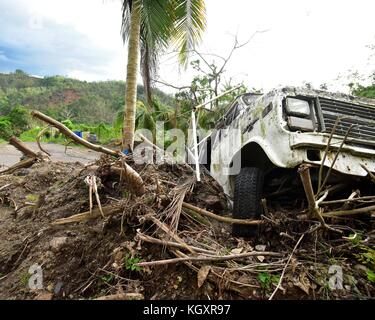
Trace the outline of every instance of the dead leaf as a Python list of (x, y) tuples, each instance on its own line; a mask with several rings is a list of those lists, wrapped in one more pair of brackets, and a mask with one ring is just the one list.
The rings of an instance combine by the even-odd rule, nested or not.
[(230, 253), (233, 254), (240, 254), (243, 250), (243, 248), (234, 248), (236, 249), (232, 249)]
[(309, 295), (309, 291), (311, 287), (311, 285), (306, 273), (307, 272), (304, 272), (300, 274), (299, 279), (295, 281), (295, 285), (298, 287), (308, 295)]
[(197, 276), (198, 282), (198, 288), (200, 288), (204, 283), (210, 271), (211, 267), (212, 266), (202, 266), (199, 271)]
[(261, 262), (263, 262), (265, 258), (265, 256), (257, 256), (257, 259)]

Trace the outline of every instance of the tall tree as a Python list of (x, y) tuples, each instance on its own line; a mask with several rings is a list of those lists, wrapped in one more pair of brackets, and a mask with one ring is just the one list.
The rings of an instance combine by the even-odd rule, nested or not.
[(149, 62), (155, 61), (158, 52), (172, 44), (176, 45), (180, 52), (180, 60), (182, 64), (186, 64), (188, 53), (200, 38), (205, 28), (206, 22), (204, 0), (123, 0), (122, 17), (122, 34), (124, 39), (128, 44), (128, 58), (125, 97), (125, 106), (123, 130), (123, 149), (132, 150), (134, 143), (135, 115), (136, 110), (137, 88), (137, 75), (138, 69), (140, 44), (142, 43), (143, 62), (147, 61), (148, 65), (142, 65), (142, 74), (149, 78), (152, 70), (155, 65)]

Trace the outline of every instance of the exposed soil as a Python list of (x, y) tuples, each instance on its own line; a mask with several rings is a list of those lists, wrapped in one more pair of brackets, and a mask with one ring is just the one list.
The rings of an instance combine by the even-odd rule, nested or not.
[(50, 98), (48, 105), (51, 106), (63, 104), (68, 104), (72, 103), (80, 98), (80, 97), (76, 90), (72, 89), (66, 89), (61, 92), (55, 92)]
[[(188, 245), (215, 251), (219, 256), (256, 250), (280, 253), (279, 257), (250, 257), (239, 261), (179, 263), (164, 265), (137, 267), (136, 263), (142, 261), (152, 261), (175, 258), (174, 251), (169, 248), (139, 240), (139, 233), (161, 239), (172, 240), (163, 236), (161, 230), (146, 218), (150, 214), (169, 225), (173, 225), (173, 209), (172, 217), (166, 214), (168, 206), (178, 195), (176, 188), (192, 178), (190, 168), (172, 165), (133, 167), (141, 174), (146, 186), (146, 194), (141, 197), (134, 197), (116, 177), (106, 175), (103, 168), (113, 160), (104, 157), (98, 161), (99, 169), (94, 173), (100, 178), (99, 191), (102, 206), (123, 204), (122, 213), (78, 223), (65, 224), (58, 226), (50, 225), (57, 219), (65, 218), (89, 209), (88, 187), (83, 179), (93, 172), (79, 163), (46, 162), (37, 163), (28, 169), (21, 169), (12, 175), (0, 175), (0, 299), (89, 299), (121, 293), (140, 293), (147, 299), (267, 299), (274, 289), (290, 254), (301, 234), (305, 235), (289, 264), (280, 289), (274, 298), (284, 299), (363, 299), (375, 296), (374, 286), (367, 277), (366, 272), (370, 266), (354, 255), (363, 252), (362, 244), (347, 240), (336, 234), (318, 230), (311, 221), (298, 221), (295, 217), (302, 202), (281, 208), (270, 202), (267, 217), (270, 221), (260, 228), (252, 239), (237, 239), (230, 236), (231, 225), (186, 214), (182, 211), (178, 225), (178, 235)], [(184, 201), (219, 214), (230, 214), (227, 198), (217, 183), (205, 174), (202, 183), (193, 182), (187, 189)], [(354, 230), (361, 230), (364, 247), (374, 248), (373, 222), (367, 219), (357, 219), (346, 224)], [(329, 268), (332, 264), (343, 267), (344, 287), (338, 291), (328, 289)], [(37, 264), (43, 268), (43, 290), (31, 290), (28, 285), (30, 279), (29, 268)], [(209, 266), (207, 274), (203, 271), (205, 266)]]

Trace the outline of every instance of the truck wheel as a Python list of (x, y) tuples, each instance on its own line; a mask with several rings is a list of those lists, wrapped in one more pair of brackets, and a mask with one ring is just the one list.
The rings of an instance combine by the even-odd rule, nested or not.
[[(240, 173), (235, 177), (234, 200), (234, 204), (233, 217), (237, 219), (259, 219), (262, 211), (261, 202), (261, 197), (263, 189), (264, 178), (264, 174), (261, 169), (254, 167), (246, 167), (241, 169)], [(256, 230), (255, 226), (238, 225), (233, 224), (232, 235), (242, 237), (253, 236)]]

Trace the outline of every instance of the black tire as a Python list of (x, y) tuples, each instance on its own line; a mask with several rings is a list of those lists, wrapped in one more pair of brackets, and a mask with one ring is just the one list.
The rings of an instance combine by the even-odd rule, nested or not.
[[(241, 169), (240, 173), (235, 177), (234, 200), (233, 217), (237, 219), (259, 219), (262, 211), (261, 201), (264, 179), (264, 174), (261, 169), (253, 167), (246, 167)], [(238, 237), (247, 237), (252, 236), (256, 233), (257, 227), (253, 226), (240, 225), (234, 224), (232, 230), (232, 235)]]

